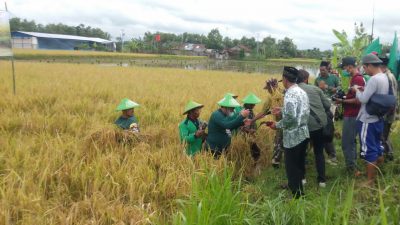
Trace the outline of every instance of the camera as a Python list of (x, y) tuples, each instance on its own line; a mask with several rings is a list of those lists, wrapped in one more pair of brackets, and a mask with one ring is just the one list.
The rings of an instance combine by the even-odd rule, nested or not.
[(337, 99), (345, 99), (346, 97), (346, 93), (342, 90), (337, 90), (337, 92), (331, 97), (333, 102), (334, 101)]
[(207, 122), (200, 122), (199, 129), (201, 130), (205, 130), (207, 128), (208, 124)]

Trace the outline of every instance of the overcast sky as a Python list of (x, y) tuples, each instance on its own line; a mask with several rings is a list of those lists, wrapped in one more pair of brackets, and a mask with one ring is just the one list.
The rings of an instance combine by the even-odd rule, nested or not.
[[(332, 43), (337, 42), (331, 29), (344, 30), (349, 34), (353, 34), (354, 22), (363, 22), (369, 33), (371, 29), (374, 0), (342, 0), (328, 1), (306, 0), (277, 0), (273, 1), (257, 0), (236, 1), (232, 0), (97, 0), (11, 0), (7, 2), (9, 11), (16, 17), (32, 19), (39, 23), (64, 23), (70, 25), (77, 25), (81, 23), (94, 27), (98, 27), (110, 33), (114, 38), (120, 35), (122, 28), (126, 34), (126, 38), (143, 36), (144, 32), (151, 31), (171, 32), (176, 34), (187, 32), (206, 34), (213, 28), (219, 28), (222, 35), (237, 38), (244, 36), (253, 36), (260, 40), (267, 35), (280, 39), (286, 36), (292, 38), (299, 49), (304, 49), (316, 47), (322, 49), (330, 49)], [(379, 36), (384, 43), (392, 43), (394, 31), (400, 31), (400, 0), (375, 0), (375, 24), (374, 37)]]

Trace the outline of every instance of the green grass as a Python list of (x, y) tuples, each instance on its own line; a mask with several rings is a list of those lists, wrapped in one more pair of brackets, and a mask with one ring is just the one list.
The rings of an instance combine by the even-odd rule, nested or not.
[[(231, 176), (222, 175), (222, 180), (218, 180), (213, 173), (206, 179), (216, 180), (219, 182), (202, 182), (196, 184), (188, 201), (183, 201), (180, 220), (186, 222), (177, 224), (273, 224), (318, 224), (329, 225), (352, 224), (400, 224), (400, 193), (399, 166), (400, 160), (397, 153), (395, 161), (385, 163), (378, 178), (378, 186), (369, 189), (361, 184), (367, 179), (363, 177), (356, 179), (345, 171), (343, 155), (340, 146), (340, 140), (335, 140), (337, 154), (340, 161), (338, 166), (333, 166), (326, 164), (327, 188), (319, 188), (316, 181), (316, 175), (312, 151), (308, 152), (307, 160), (306, 177), (308, 182), (305, 186), (305, 199), (293, 200), (289, 191), (281, 189), (280, 185), (287, 182), (284, 168), (277, 169), (271, 168), (266, 169), (256, 181), (244, 183), (240, 179), (235, 181), (231, 184)], [(239, 212), (229, 221), (214, 223), (210, 219), (226, 215), (231, 215), (234, 211)], [(398, 131), (395, 127), (392, 139), (396, 150), (399, 146)], [(341, 122), (337, 122), (337, 129), (341, 130)], [(228, 211), (224, 206), (226, 202), (230, 206)], [(359, 162), (360, 168), (364, 171), (363, 163)], [(220, 197), (226, 198), (226, 201), (220, 202)], [(242, 203), (234, 202), (238, 199), (242, 199)], [(228, 194), (221, 192), (229, 190)], [(208, 204), (202, 205), (205, 200)], [(190, 218), (185, 221), (181, 218)], [(247, 220), (238, 221), (238, 218)], [(202, 177), (203, 181), (207, 178)], [(237, 186), (239, 189), (232, 188)]]
[(201, 174), (197, 173), (194, 177), (192, 184), (192, 192), (188, 200), (184, 200), (180, 201), (182, 211), (175, 215), (174, 222), (175, 225), (200, 224), (204, 225), (211, 224), (227, 225), (230, 224), (252, 224), (245, 215), (246, 209), (249, 205), (247, 204), (246, 196), (240, 191), (241, 187), (241, 183), (240, 179), (233, 183), (233, 172), (230, 168), (226, 167), (225, 168), (220, 176), (215, 170), (207, 170)]

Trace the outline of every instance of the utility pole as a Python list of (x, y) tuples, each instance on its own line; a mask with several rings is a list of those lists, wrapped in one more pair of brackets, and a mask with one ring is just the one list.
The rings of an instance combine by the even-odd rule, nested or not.
[(375, 11), (375, 1), (373, 1), (373, 13), (372, 26), (372, 30), (370, 42), (373, 42), (371, 41), (375, 38), (373, 38), (374, 34), (374, 25)]
[(260, 33), (257, 33), (256, 36), (257, 37), (256, 41), (257, 47), (256, 46), (257, 55), (257, 59), (259, 56), (259, 39)]
[(121, 52), (123, 52), (124, 42), (124, 35), (125, 37), (124, 29), (122, 29), (121, 32)]

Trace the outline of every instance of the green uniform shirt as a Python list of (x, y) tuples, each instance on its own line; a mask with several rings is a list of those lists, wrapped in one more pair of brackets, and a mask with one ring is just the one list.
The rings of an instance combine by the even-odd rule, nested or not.
[(232, 130), (239, 127), (243, 124), (244, 117), (240, 115), (236, 116), (228, 117), (219, 109), (219, 110), (214, 111), (211, 115), (208, 125), (208, 130), (207, 143), (210, 148), (217, 151), (221, 151), (230, 145), (231, 140), (231, 136), (226, 131)]
[(310, 110), (310, 114), (308, 122), (308, 127), (309, 131), (315, 131), (324, 127), (327, 125), (327, 118), (326, 113), (330, 108), (331, 104), (329, 100), (324, 94), (321, 89), (315, 86), (310, 85), (303, 83), (301, 83), (297, 85), (306, 92), (309, 100)]
[(326, 93), (329, 98), (336, 93), (329, 90), (332, 88), (336, 88), (341, 89), (341, 82), (339, 78), (336, 75), (330, 74), (328, 76), (324, 77), (320, 76), (315, 79), (315, 85), (318, 86), (320, 81), (324, 81), (328, 86), (328, 89)]
[(187, 118), (186, 119), (182, 121), (179, 125), (179, 131), (181, 143), (185, 143), (186, 145), (186, 153), (191, 156), (195, 154), (201, 150), (202, 146), (202, 139), (200, 136), (199, 138), (195, 136), (196, 131), (199, 129), (200, 120), (194, 121), (191, 120)]
[(120, 116), (114, 123), (119, 127), (125, 130), (130, 128), (131, 124), (135, 123), (139, 123), (138, 122), (135, 116), (129, 117), (130, 118), (125, 118), (122, 116)]

